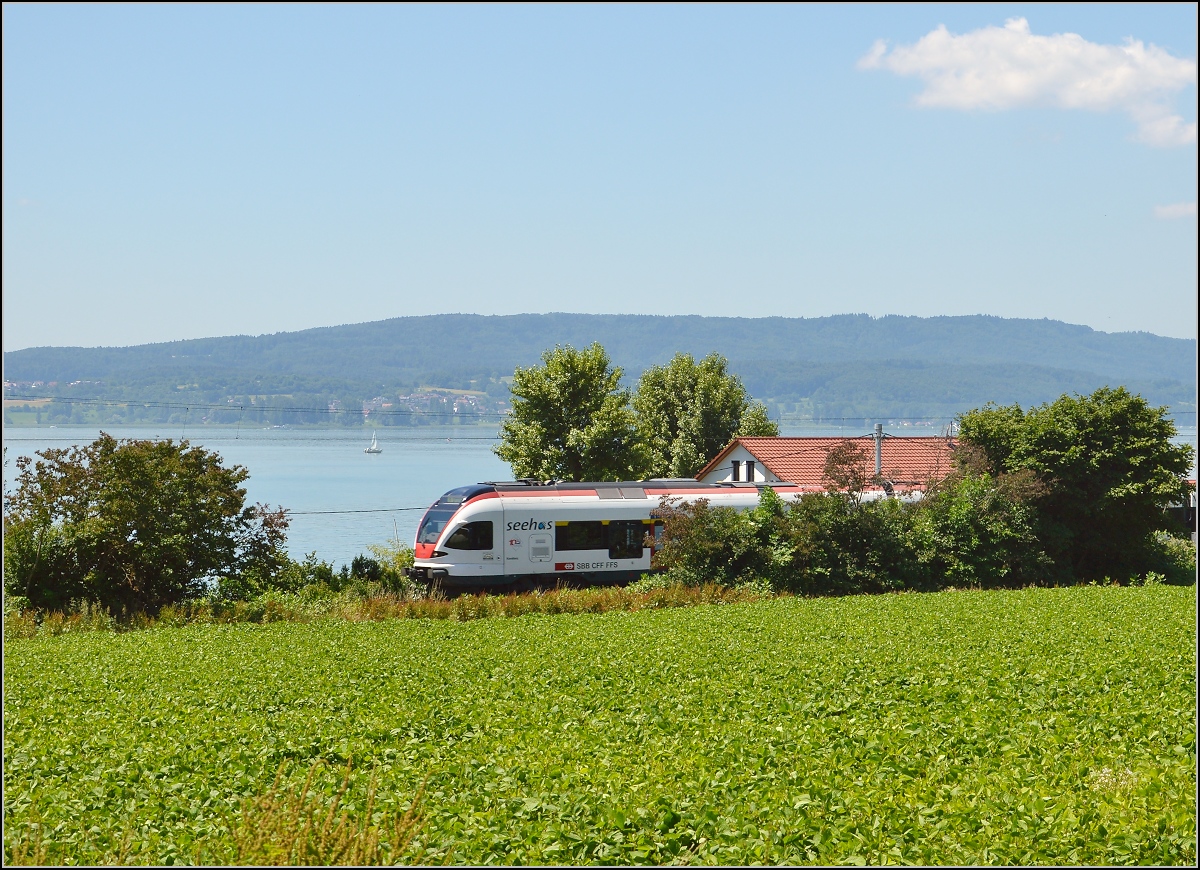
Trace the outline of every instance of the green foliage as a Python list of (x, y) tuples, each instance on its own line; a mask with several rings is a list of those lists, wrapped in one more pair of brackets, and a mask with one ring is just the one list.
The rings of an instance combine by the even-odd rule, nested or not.
[(275, 824), (278, 814), (242, 815), (261, 796), (310, 795), (312, 807), (379, 824), (405, 815), (426, 779), (419, 829), (402, 861), (427, 865), (904, 864), (928, 865), (1193, 865), (1196, 859), (1195, 602), (1193, 589), (1096, 587), (775, 600), (735, 605), (512, 619), (194, 626), (125, 633), (86, 633), (5, 641), (4, 766), (4, 862), (147, 865), (228, 863), (249, 827)]
[(22, 595), (38, 608), (63, 609), (70, 600), (91, 601), (118, 612), (153, 612), (164, 605), (202, 594), (216, 576), (275, 572), (285, 560), (282, 550), (288, 523), (285, 512), (245, 506), (245, 490), (239, 486), (249, 475), (242, 466), (224, 467), (218, 454), (179, 441), (118, 440), (103, 432), (91, 445), (41, 451), (36, 462), (27, 456), (17, 460), (16, 491), (6, 497), (4, 532), (6, 593)]
[(1023, 411), (1020, 406), (1000, 407), (990, 405), (960, 416), (961, 440), (983, 449), (994, 473), (1026, 470), (1037, 475), (1046, 490), (1037, 500), (1037, 533), (1050, 558), (1063, 570), (1082, 579), (1143, 573), (1151, 559), (1153, 533), (1167, 527), (1163, 508), (1186, 495), (1186, 477), (1194, 453), (1189, 445), (1173, 445), (1170, 440), (1177, 432), (1165, 408), (1155, 408), (1123, 388), (1102, 388), (1087, 396), (1063, 396), (1054, 402)]
[(1051, 569), (1049, 557), (1043, 552), (1034, 527), (1036, 519), (1033, 506), (1022, 494), (1013, 475), (1002, 475), (1000, 481), (985, 472), (978, 474), (965, 473), (953, 475), (924, 499), (914, 519), (913, 537), (919, 558), (944, 585), (982, 587), (1025, 585), (1045, 581)]
[(670, 581), (693, 587), (708, 582), (729, 586), (761, 576), (765, 567), (763, 549), (755, 528), (744, 514), (730, 507), (712, 507), (708, 499), (701, 499), (676, 505), (663, 504), (659, 511), (664, 517), (664, 532), (660, 548), (654, 553), (653, 566), (665, 570)]
[(248, 570), (219, 578), (211, 596), (218, 601), (248, 601), (272, 592), (294, 593), (310, 586), (322, 586), (332, 589), (339, 585), (339, 575), (332, 564), (318, 558), (315, 552), (309, 552), (303, 561), (297, 562), (283, 553), (275, 570)]
[(728, 361), (718, 353), (711, 353), (697, 364), (691, 354), (677, 353), (666, 366), (653, 366), (644, 371), (632, 400), (639, 431), (649, 453), (650, 477), (692, 477), (737, 434), (777, 434), (778, 430), (768, 418), (761, 403), (752, 404), (744, 386), (738, 378), (727, 371)]
[(940, 585), (928, 577), (912, 548), (910, 531), (914, 512), (911, 506), (893, 499), (881, 499), (858, 504), (850, 496), (807, 494), (789, 511), (787, 529), (793, 552), (790, 570), (778, 580), (778, 587), (809, 595), (873, 593), (911, 589), (936, 588)]
[(233, 842), (224, 862), (234, 865), (374, 866), (397, 863), (419, 829), (419, 793), (405, 812), (376, 813), (376, 783), (373, 775), (366, 791), (365, 804), (360, 808), (341, 804), (351, 782), (352, 762), (346, 764), (342, 782), (331, 800), (313, 788), (325, 764), (321, 759), (311, 764), (303, 785), (289, 787), (284, 777), (288, 764), (282, 763), (270, 790), (242, 801), (240, 822), (233, 831)]
[(1154, 571), (1158, 572), (1169, 582), (1175, 584), (1195, 584), (1197, 579), (1197, 544), (1189, 538), (1181, 538), (1168, 533), (1160, 532), (1155, 534), (1151, 547), (1151, 565)]
[(414, 563), (414, 550), (397, 538), (384, 545), (372, 545), (368, 547), (380, 569), (378, 580), (386, 590), (412, 597), (418, 590), (418, 585), (407, 577), (405, 570), (412, 567)]
[(814, 595), (862, 593), (926, 587), (926, 574), (909, 542), (913, 510), (891, 499), (862, 503), (843, 495), (810, 494), (788, 507), (772, 488), (760, 489), (760, 505), (745, 513), (723, 507), (713, 508), (706, 499), (664, 506), (664, 539), (653, 560), (656, 568), (664, 569), (671, 581), (689, 585), (712, 582), (733, 586), (762, 581), (777, 590)]
[(640, 478), (645, 462), (629, 407), (629, 392), (620, 388), (621, 369), (612, 367), (604, 349), (596, 342), (580, 352), (569, 346), (546, 351), (542, 357), (543, 365), (516, 369), (511, 390), (513, 397), (513, 412), (500, 427), (501, 443), (494, 448), (495, 454), (511, 465), (516, 478), (579, 480), (627, 480)]
[(766, 406), (760, 401), (752, 401), (747, 405), (735, 434), (741, 437), (775, 437), (779, 435), (779, 426), (769, 418)]

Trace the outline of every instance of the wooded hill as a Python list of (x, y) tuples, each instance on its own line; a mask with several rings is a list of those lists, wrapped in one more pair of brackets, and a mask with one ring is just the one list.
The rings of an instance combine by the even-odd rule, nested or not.
[[(146, 402), (239, 403), (256, 396), (256, 405), (313, 408), (318, 423), (331, 401), (353, 411), (345, 421), (361, 423), (361, 402), (377, 396), (395, 397), (429, 386), (482, 392), (497, 400), (507, 397), (502, 380), (517, 366), (537, 365), (541, 352), (559, 343), (582, 347), (599, 340), (632, 387), (641, 372), (683, 350), (698, 358), (715, 351), (727, 357), (752, 394), (785, 418), (944, 418), (987, 402), (1037, 404), (1068, 392), (1087, 393), (1102, 385), (1121, 385), (1177, 412), (1180, 423), (1195, 423), (1197, 341), (1137, 333), (1106, 333), (1057, 321), (1009, 319), (986, 316), (934, 317), (844, 315), (820, 318), (743, 318), (552, 313), (503, 316), (449, 315), (410, 317), (269, 335), (220, 337), (117, 348), (36, 348), (4, 353), (7, 399), (30, 395)], [(481, 398), (479, 408), (496, 408)]]

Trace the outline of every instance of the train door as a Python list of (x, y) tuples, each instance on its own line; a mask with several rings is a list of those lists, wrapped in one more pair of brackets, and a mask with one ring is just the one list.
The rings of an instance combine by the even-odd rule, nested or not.
[(547, 573), (553, 571), (554, 520), (539, 516), (521, 508), (512, 509), (506, 507), (504, 515), (502, 550), (503, 572), (506, 577), (518, 578), (523, 575)]
[(519, 531), (513, 528), (512, 518), (514, 513), (511, 509), (506, 507), (504, 513), (502, 549), (503, 571), (506, 578), (515, 577), (524, 573), (522, 566), (524, 554), (524, 541)]

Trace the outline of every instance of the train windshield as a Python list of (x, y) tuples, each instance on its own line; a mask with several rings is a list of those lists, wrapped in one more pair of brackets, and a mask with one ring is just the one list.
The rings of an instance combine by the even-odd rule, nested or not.
[(446, 526), (457, 510), (457, 505), (446, 505), (436, 504), (428, 510), (422, 521), (417, 534), (416, 543), (421, 544), (434, 544)]
[(456, 488), (447, 492), (427, 511), (420, 525), (416, 539), (416, 544), (435, 544), (449, 521), (462, 505), (476, 495), (494, 490), (492, 486), (479, 484)]

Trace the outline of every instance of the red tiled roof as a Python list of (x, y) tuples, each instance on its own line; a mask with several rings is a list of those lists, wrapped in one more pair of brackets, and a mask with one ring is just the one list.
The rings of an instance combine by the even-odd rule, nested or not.
[[(847, 442), (857, 443), (865, 455), (865, 471), (870, 477), (874, 472), (875, 445), (873, 435), (854, 438), (826, 437), (746, 437), (735, 439), (696, 475), (699, 479), (721, 465), (736, 445), (740, 444), (780, 480), (804, 486), (825, 487), (824, 470), (827, 457), (831, 450)], [(929, 479), (943, 476), (952, 470), (952, 455), (957, 440), (940, 437), (888, 437), (882, 440), (881, 475), (905, 489), (922, 488)]]

